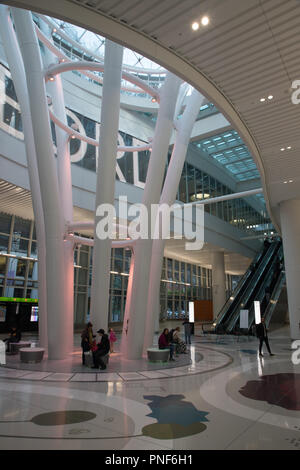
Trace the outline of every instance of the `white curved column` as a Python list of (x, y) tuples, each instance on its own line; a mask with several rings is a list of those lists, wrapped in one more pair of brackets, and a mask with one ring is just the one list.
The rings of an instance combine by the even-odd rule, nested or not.
[(226, 301), (226, 280), (225, 267), (224, 252), (212, 252), (212, 287), (213, 309), (214, 320), (215, 319), (224, 305)]
[[(179, 121), (177, 134), (161, 197), (160, 204), (166, 204), (170, 206), (175, 203), (177, 191), (179, 184), (190, 138), (194, 123), (197, 117), (200, 107), (205, 99), (198, 91), (194, 90), (188, 101), (188, 103), (183, 115)], [(147, 298), (147, 313), (144, 344), (144, 353), (152, 345), (155, 326), (158, 321), (160, 310), (160, 286), (162, 267), (164, 252), (165, 240), (158, 239), (153, 241), (150, 271), (149, 286)]]
[(28, 11), (21, 10), (13, 8), (12, 11), (17, 34), (22, 54), (26, 75), (28, 94), (31, 112), (33, 132), (36, 150), (41, 194), (44, 212), (46, 240), (47, 305), (48, 345), (48, 359), (64, 359), (67, 355), (66, 329), (68, 324), (64, 310), (65, 302), (65, 288), (64, 283), (65, 279), (63, 239), (64, 235), (64, 229), (58, 183), (56, 163), (54, 155), (43, 71), (39, 47), (31, 15)]
[[(70, 153), (69, 150), (69, 135), (57, 125), (55, 126), (57, 150), (57, 167), (59, 190), (63, 216), (64, 226), (64, 232), (67, 233), (68, 226), (73, 222), (72, 182)], [(68, 353), (73, 352), (74, 308), (74, 246), (73, 242), (69, 240), (65, 240), (63, 244), (65, 267), (65, 282), (64, 280), (65, 298), (64, 314), (65, 318), (65, 339)], [(67, 126), (67, 118), (65, 108), (64, 95), (61, 76), (57, 75), (55, 80), (47, 83), (47, 90), (52, 99), (54, 113), (63, 124)], [(51, 51), (45, 48), (44, 60), (47, 67), (57, 59)], [(43, 32), (48, 36), (50, 41), (52, 40), (49, 28), (44, 22), (42, 25)]]
[(288, 200), (280, 203), (280, 214), (282, 235), (284, 254), (287, 285), (288, 301), (291, 340), (300, 339), (300, 291), (299, 287), (300, 271), (300, 200)]
[(107, 329), (108, 325), (109, 294), (111, 251), (111, 239), (108, 238), (103, 240), (99, 239), (96, 232), (97, 224), (100, 219), (96, 213), (98, 206), (105, 204), (110, 204), (114, 207), (117, 151), (119, 123), (121, 79), (122, 70), (123, 48), (116, 44), (106, 39), (105, 54), (105, 60), (102, 101), (101, 110), (100, 145), (99, 160), (97, 174), (97, 181), (95, 205), (95, 224), (92, 279), (91, 300), (91, 307), (90, 318), (92, 323), (98, 328), (102, 328)]
[[(123, 334), (122, 351), (128, 359), (136, 359), (142, 357), (147, 306), (146, 301), (147, 297), (152, 246), (151, 234), (147, 239), (140, 239), (136, 240), (134, 259), (134, 266), (132, 270), (131, 288), (131, 292), (126, 301), (125, 315), (123, 325)], [(159, 203), (170, 139), (173, 127), (173, 122), (177, 96), (181, 80), (171, 73), (167, 73), (165, 83), (161, 95), (160, 106), (153, 141), (152, 151), (149, 163), (143, 198), (143, 204), (146, 208), (150, 216), (151, 213), (151, 205)], [(125, 328), (127, 328), (127, 333), (125, 336)], [(148, 223), (149, 229), (152, 225)]]
[(32, 127), (31, 115), (27, 92), (25, 71), (22, 58), (14, 29), (10, 17), (8, 7), (2, 5), (0, 8), (0, 32), (8, 64), (11, 72), (14, 85), (21, 111), (25, 145), (33, 209), (35, 221), (38, 252), (38, 286), (39, 308), (39, 345), (46, 349), (48, 348), (47, 329), (47, 300), (46, 277), (46, 260), (45, 237), (44, 217), (40, 189), (36, 156), (36, 152)]

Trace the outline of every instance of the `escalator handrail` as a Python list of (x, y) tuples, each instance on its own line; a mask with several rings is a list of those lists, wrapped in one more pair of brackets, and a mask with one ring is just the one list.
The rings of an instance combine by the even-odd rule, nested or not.
[[(266, 252), (265, 250), (259, 253), (255, 260), (251, 264), (246, 272), (239, 282), (231, 297), (227, 300), (215, 320), (216, 328), (221, 324), (228, 310), (232, 305), (233, 303), (237, 303), (240, 294), (245, 286), (246, 283), (252, 279), (255, 273), (259, 268), (261, 263), (266, 255), (273, 246), (271, 243)], [(250, 268), (255, 264), (255, 270)], [(234, 299), (231, 299), (233, 295)]]
[(282, 270), (276, 283), (271, 296), (272, 303), (270, 300), (269, 305), (268, 305), (264, 314), (266, 326), (268, 327), (273, 313), (278, 301), (283, 285), (284, 284), (286, 279), (285, 272), (286, 271)]
[(276, 242), (271, 245), (272, 250), (268, 250), (267, 253), (262, 262), (255, 271), (255, 273), (249, 285), (244, 292), (242, 298), (231, 314), (225, 325), (225, 329), (229, 334), (234, 328), (238, 317), (239, 317), (241, 306), (245, 308), (251, 297), (258, 283), (266, 274), (266, 268), (269, 273), (270, 266), (268, 269), (269, 264), (273, 265), (274, 260), (272, 260), (276, 252), (276, 261), (277, 259), (277, 254), (282, 242)]
[[(255, 300), (262, 301), (265, 295), (265, 286), (268, 285), (268, 281), (271, 276), (271, 271), (274, 266), (277, 262), (282, 260), (283, 253), (283, 249), (281, 245), (281, 248), (276, 259), (274, 259), (272, 265), (271, 263), (268, 275), (260, 287), (259, 291), (256, 296)], [(255, 320), (254, 309), (254, 302), (249, 310), (249, 329), (251, 329), (252, 325)], [(273, 293), (277, 285), (278, 281), (278, 278), (276, 282), (276, 283), (273, 289), (270, 299), (273, 295)], [(279, 279), (283, 271), (281, 271), (278, 276)], [(264, 311), (264, 316), (265, 318), (266, 314)]]

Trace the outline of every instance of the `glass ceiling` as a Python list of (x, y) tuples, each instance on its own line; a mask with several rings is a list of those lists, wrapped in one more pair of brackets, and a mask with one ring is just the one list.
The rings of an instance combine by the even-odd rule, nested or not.
[(207, 153), (226, 168), (236, 180), (243, 181), (261, 177), (249, 151), (239, 135), (235, 130), (229, 130), (229, 131), (207, 138), (201, 140), (193, 143), (200, 149)]
[[(240, 181), (245, 181), (261, 177), (247, 147), (242, 140), (237, 131), (233, 130), (234, 129), (194, 142), (196, 146), (223, 165), (235, 180)], [(104, 60), (105, 44), (105, 38), (97, 34), (80, 27), (58, 19), (49, 18), (52, 24), (62, 29), (67, 36), (78, 43), (93, 55), (95, 55)], [(123, 60), (124, 64), (141, 70), (139, 74), (143, 75), (143, 71), (158, 78), (157, 86), (161, 85), (164, 78), (160, 73), (165, 71), (161, 66), (137, 53), (124, 47)], [(197, 120), (201, 119), (215, 113), (219, 112), (217, 108), (211, 103), (207, 103), (200, 108)], [(263, 195), (258, 195), (259, 199), (264, 203)], [(55, 35), (59, 35), (58, 31)]]
[[(51, 21), (55, 23), (59, 28), (63, 29), (66, 34), (75, 41), (79, 43), (83, 46), (91, 51), (91, 53), (100, 56), (104, 59), (105, 43), (105, 38), (97, 34), (79, 27), (63, 21), (58, 19), (51, 18)], [(161, 66), (152, 61), (145, 57), (129, 49), (124, 48), (123, 59), (123, 63), (126, 65), (141, 68), (153, 70), (153, 72), (160, 70), (163, 70)]]

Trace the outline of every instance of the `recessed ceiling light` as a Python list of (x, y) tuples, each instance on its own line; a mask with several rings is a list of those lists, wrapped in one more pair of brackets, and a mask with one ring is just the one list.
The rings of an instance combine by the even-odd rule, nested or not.
[(265, 98), (261, 98), (260, 101), (260, 102), (264, 102), (265, 100)]
[(286, 149), (284, 148), (279, 149), (282, 151), (283, 151)]
[(291, 146), (288, 146), (287, 149), (291, 149)]
[(289, 182), (287, 181), (282, 182), (285, 184), (286, 184)]
[(199, 28), (199, 23), (198, 22), (194, 22), (192, 25), (192, 29), (195, 31), (197, 31)]
[(204, 16), (201, 20), (202, 25), (205, 26), (209, 24), (209, 18), (206, 16)]
[(294, 180), (289, 180), (289, 183), (292, 183), (293, 181)]
[(270, 100), (274, 99), (273, 98), (273, 95), (269, 95), (268, 98)]
[(54, 81), (55, 78), (53, 76), (49, 76), (49, 81)]

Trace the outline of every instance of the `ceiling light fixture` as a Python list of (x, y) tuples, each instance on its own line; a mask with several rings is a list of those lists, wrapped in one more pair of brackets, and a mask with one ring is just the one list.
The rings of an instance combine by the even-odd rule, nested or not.
[(264, 102), (265, 100), (265, 98), (261, 98), (260, 101), (260, 102)]
[(274, 99), (273, 98), (273, 95), (269, 95), (268, 98), (270, 100)]
[(203, 26), (207, 26), (209, 23), (209, 18), (206, 16), (204, 16), (201, 20), (201, 22)]
[(279, 149), (282, 151), (283, 151), (286, 149), (284, 148)]
[(194, 22), (192, 25), (192, 29), (195, 31), (197, 31), (199, 28), (199, 23), (198, 22)]
[(291, 146), (288, 146), (287, 149), (290, 150), (291, 148)]

